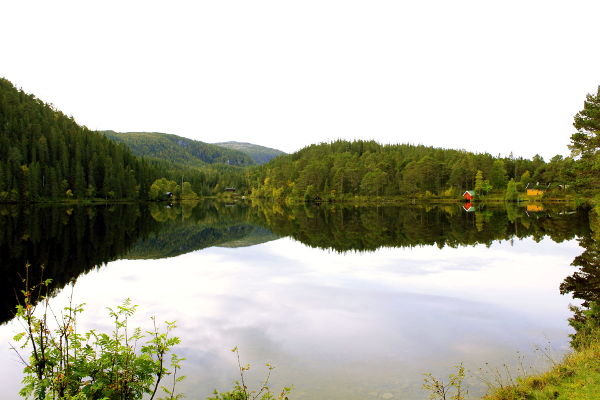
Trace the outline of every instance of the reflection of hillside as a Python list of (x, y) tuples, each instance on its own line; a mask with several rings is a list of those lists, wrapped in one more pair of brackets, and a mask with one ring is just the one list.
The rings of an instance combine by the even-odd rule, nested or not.
[[(192, 221), (174, 221), (163, 225), (159, 231), (137, 242), (123, 258), (132, 259), (153, 259), (173, 257), (190, 252), (214, 246), (231, 247), (242, 247), (250, 245), (257, 238), (253, 234), (257, 227), (247, 224), (242, 224), (223, 226), (210, 226), (200, 225)], [(276, 237), (271, 233), (269, 239), (264, 241), (272, 240)], [(232, 243), (240, 243), (236, 246), (231, 246)]]
[(256, 226), (249, 222), (252, 210), (247, 207), (226, 207), (217, 203), (206, 203), (199, 205), (195, 202), (175, 206), (160, 204), (153, 204), (149, 206), (150, 214), (154, 220), (160, 222), (158, 230), (152, 234), (140, 239), (123, 258), (132, 259), (155, 259), (173, 257), (190, 252), (214, 246), (231, 247), (239, 247), (266, 242), (278, 238), (265, 228)]
[(490, 245), (493, 241), (517, 239), (532, 236), (537, 242), (546, 236), (557, 242), (577, 237), (590, 235), (587, 210), (573, 210), (569, 211), (548, 209), (534, 214), (528, 213), (525, 207), (508, 209), (500, 208), (483, 208), (477, 212), (467, 213), (459, 206), (430, 207), (426, 206), (399, 207), (395, 206), (367, 207), (352, 207), (325, 205), (284, 209), (280, 206), (272, 207), (260, 204), (261, 218), (274, 233), (283, 236), (289, 236), (309, 246), (340, 251), (357, 251), (374, 250), (381, 247), (409, 247), (427, 245), (458, 247), (468, 245), (483, 244)]
[(69, 207), (62, 206), (46, 207), (31, 207), (5, 206), (0, 208), (0, 270), (3, 279), (0, 284), (0, 321), (5, 321), (11, 318), (16, 305), (16, 295), (23, 287), (23, 279), (25, 275), (25, 264), (30, 263), (29, 279), (32, 284), (39, 283), (41, 279), (52, 278), (51, 290), (59, 289), (81, 274), (95, 267), (116, 259), (126, 252), (137, 238), (143, 237), (158, 228), (158, 224), (149, 216), (146, 208), (139, 205), (115, 205), (109, 206)]
[(252, 230), (249, 234), (244, 237), (239, 239), (233, 240), (220, 244), (219, 247), (231, 248), (235, 248), (248, 247), (264, 243), (275, 240), (281, 238), (269, 230), (258, 226), (254, 226)]

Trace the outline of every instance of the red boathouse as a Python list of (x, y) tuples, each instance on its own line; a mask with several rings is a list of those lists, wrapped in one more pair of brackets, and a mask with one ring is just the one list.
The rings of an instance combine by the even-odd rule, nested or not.
[(474, 199), (475, 195), (475, 192), (473, 191), (465, 191), (463, 194), (463, 196), (464, 200), (469, 201), (469, 202)]

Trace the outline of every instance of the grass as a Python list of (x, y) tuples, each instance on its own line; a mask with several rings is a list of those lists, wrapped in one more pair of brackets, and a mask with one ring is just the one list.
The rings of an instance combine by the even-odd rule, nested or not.
[(577, 400), (600, 400), (600, 329), (595, 337), (587, 346), (567, 355), (562, 362), (558, 363), (548, 372), (538, 375), (521, 377), (516, 385), (497, 388), (491, 393), (483, 397), (483, 400), (547, 400), (554, 399)]

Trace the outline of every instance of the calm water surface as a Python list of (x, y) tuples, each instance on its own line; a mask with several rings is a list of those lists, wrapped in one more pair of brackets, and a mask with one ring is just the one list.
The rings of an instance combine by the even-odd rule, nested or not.
[[(274, 207), (261, 208), (202, 204), (195, 207), (133, 206), (28, 209), (8, 208), (1, 214), (4, 224), (0, 247), (6, 279), (4, 293), (19, 286), (13, 271), (26, 261), (47, 264), (45, 275), (56, 275), (55, 308), (65, 303), (72, 289), (60, 287), (75, 277), (74, 298), (88, 306), (79, 329), (111, 329), (105, 309), (129, 297), (140, 306), (135, 322), (148, 326), (149, 316), (178, 321), (177, 335), (184, 340), (176, 353), (187, 358), (183, 371), (188, 377), (180, 389), (191, 398), (203, 399), (216, 388), (226, 390), (238, 376), (232, 347), (239, 346), (243, 361), (253, 364), (249, 379), (257, 381), (263, 377), (265, 361), (275, 365), (273, 387), (294, 384), (292, 399), (426, 399), (421, 387), (425, 371), (446, 377), (460, 361), (473, 372), (489, 363), (494, 369), (505, 363), (516, 367), (522, 354), (526, 365), (541, 369), (546, 365), (535, 348), (550, 345), (550, 352), (557, 357), (568, 349), (568, 304), (577, 301), (559, 294), (559, 284), (575, 270), (569, 265), (582, 250), (576, 238), (590, 234), (585, 212), (560, 209), (529, 212), (524, 208), (509, 210), (482, 209), (469, 214), (456, 205), (444, 208), (346, 208), (325, 206), (285, 210)], [(1, 327), (0, 398), (17, 400), (21, 366), (7, 344), (20, 327), (10, 319), (11, 296), (4, 295), (5, 324)], [(474, 377), (469, 382), (472, 394), (481, 394), (485, 387)]]

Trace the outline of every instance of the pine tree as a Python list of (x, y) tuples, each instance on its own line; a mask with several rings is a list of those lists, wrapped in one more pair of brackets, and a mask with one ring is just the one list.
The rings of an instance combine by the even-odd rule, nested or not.
[(584, 103), (584, 108), (575, 116), (573, 125), (578, 131), (571, 136), (571, 142), (569, 146), (576, 161), (576, 166), (578, 174), (577, 185), (589, 187), (587, 188), (596, 187), (600, 184), (600, 85), (595, 95), (588, 94)]

